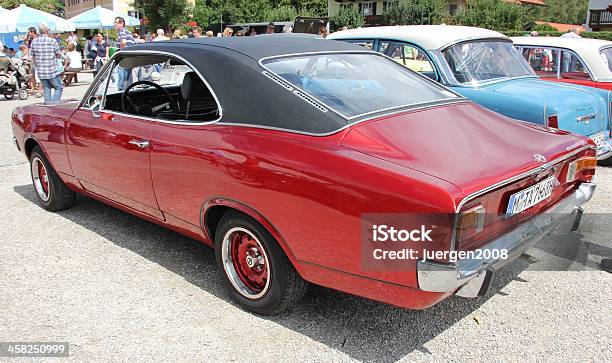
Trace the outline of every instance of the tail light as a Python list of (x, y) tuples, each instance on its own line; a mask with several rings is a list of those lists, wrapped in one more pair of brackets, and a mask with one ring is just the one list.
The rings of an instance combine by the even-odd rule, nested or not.
[(569, 162), (566, 181), (569, 183), (576, 180), (591, 181), (593, 176), (594, 176), (597, 164), (597, 158), (592, 156), (588, 156), (586, 157), (582, 157), (570, 163)]
[(485, 208), (480, 204), (461, 212), (458, 216), (457, 222), (455, 227), (456, 237), (456, 241), (459, 241), (470, 238), (483, 231), (485, 222)]
[(550, 115), (552, 116), (548, 116), (547, 121), (549, 127), (554, 128), (559, 128), (558, 123), (558, 116), (556, 115)]

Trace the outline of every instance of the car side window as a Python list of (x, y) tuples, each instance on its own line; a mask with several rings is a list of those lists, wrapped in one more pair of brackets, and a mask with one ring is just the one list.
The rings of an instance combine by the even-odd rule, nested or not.
[(102, 109), (136, 116), (176, 122), (208, 122), (218, 119), (220, 115), (220, 110), (217, 101), (209, 87), (189, 65), (180, 60), (168, 55), (131, 55), (122, 58), (105, 77), (109, 80), (100, 83), (95, 93), (99, 97), (103, 96)]
[(555, 49), (536, 47), (533, 48), (525, 47), (522, 53), (524, 58), (525, 58), (537, 75), (550, 78), (557, 78), (558, 70), (558, 65), (559, 51)]
[(562, 50), (562, 61), (561, 78), (565, 79), (582, 80), (592, 80), (588, 71), (586, 67), (583, 63), (573, 51)]
[(437, 77), (434, 66), (429, 57), (424, 51), (415, 46), (400, 42), (381, 40), (379, 44), (379, 51), (395, 60), (397, 62), (414, 71), (422, 74), (432, 79), (437, 80)]
[(368, 49), (369, 50), (373, 50), (374, 46), (374, 41), (372, 40), (348, 40), (347, 42), (362, 46)]

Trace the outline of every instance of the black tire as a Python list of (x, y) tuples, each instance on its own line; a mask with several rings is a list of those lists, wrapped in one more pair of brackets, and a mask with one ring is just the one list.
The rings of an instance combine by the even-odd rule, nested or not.
[[(70, 208), (74, 204), (76, 197), (76, 193), (68, 188), (56, 173), (42, 151), (39, 146), (35, 146), (32, 151), (30, 157), (31, 175), (35, 193), (40, 204), (45, 209), (51, 211), (58, 211)], [(41, 174), (38, 163), (42, 163), (45, 171)], [(46, 186), (46, 193), (43, 186), (43, 182)], [(46, 179), (42, 176), (40, 174), (46, 175)]]
[(14, 97), (14, 91), (9, 90), (5, 90), (4, 93), (4, 97), (8, 100), (12, 100)]
[(598, 161), (598, 165), (601, 166), (611, 167), (612, 165), (612, 157), (609, 157), (603, 160), (600, 160)]
[[(271, 315), (276, 314), (288, 308), (301, 299), (306, 291), (308, 283), (300, 277), (280, 246), (269, 232), (253, 219), (239, 212), (230, 211), (223, 216), (216, 229), (215, 236), (215, 254), (219, 275), (226, 286), (232, 299), (249, 311), (262, 315)], [(264, 249), (263, 253), (269, 273), (269, 283), (262, 291), (258, 291), (261, 296), (255, 297), (256, 293), (251, 292), (253, 297), (246, 296), (237, 289), (232, 282), (237, 280), (235, 275), (233, 279), (229, 275), (228, 270), (236, 272), (235, 264), (229, 263), (227, 259), (224, 267), (224, 250), (230, 242), (223, 241), (238, 229), (246, 230), (256, 238), (255, 242), (259, 242)]]

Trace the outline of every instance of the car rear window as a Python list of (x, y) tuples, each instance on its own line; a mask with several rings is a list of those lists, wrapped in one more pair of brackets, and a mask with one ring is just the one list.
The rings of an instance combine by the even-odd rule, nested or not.
[(381, 111), (402, 107), (460, 98), (461, 97), (403, 67), (384, 56), (372, 53), (336, 53), (332, 54), (315, 54), (292, 56), (269, 59), (262, 62), (265, 68), (277, 75), (344, 117), (350, 119)]

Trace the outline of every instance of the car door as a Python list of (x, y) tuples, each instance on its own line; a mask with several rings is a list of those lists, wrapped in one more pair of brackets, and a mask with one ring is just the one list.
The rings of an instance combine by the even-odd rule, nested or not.
[(150, 140), (152, 129), (152, 121), (142, 117), (109, 110), (104, 107), (106, 99), (111, 93), (118, 97), (121, 93), (116, 86), (117, 75), (112, 73), (112, 67), (108, 67), (105, 73), (94, 86), (84, 105), (77, 110), (69, 120), (67, 135), (67, 146), (71, 165), (76, 177), (86, 190), (156, 218), (164, 219), (155, 198), (150, 167)]

